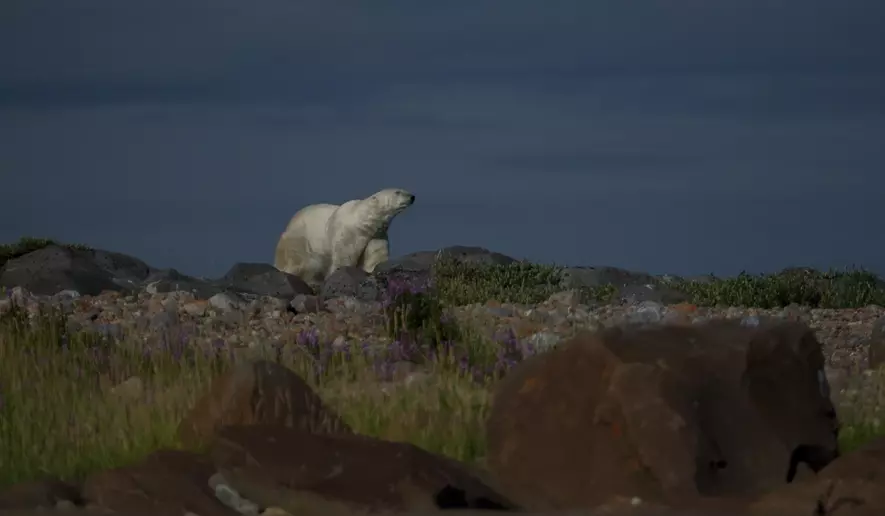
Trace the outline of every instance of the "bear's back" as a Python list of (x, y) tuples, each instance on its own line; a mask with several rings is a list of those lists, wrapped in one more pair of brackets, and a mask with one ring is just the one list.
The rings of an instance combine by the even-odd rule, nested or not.
[(285, 230), (286, 233), (293, 230), (308, 229), (316, 230), (319, 229), (325, 231), (325, 224), (331, 217), (340, 205), (328, 204), (313, 204), (305, 207), (296, 212), (290, 220)]

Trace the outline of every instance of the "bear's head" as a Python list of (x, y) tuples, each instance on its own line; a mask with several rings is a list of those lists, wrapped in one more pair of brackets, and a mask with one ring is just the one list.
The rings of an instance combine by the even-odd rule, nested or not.
[(403, 189), (393, 188), (380, 190), (368, 198), (373, 210), (376, 210), (379, 215), (388, 221), (400, 213), (413, 204), (415, 200), (415, 196), (411, 193)]

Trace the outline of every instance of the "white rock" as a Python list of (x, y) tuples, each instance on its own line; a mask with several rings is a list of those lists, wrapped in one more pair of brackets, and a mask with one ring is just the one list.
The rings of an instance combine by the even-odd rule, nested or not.
[(210, 306), (224, 312), (232, 311), (238, 309), (241, 305), (243, 301), (233, 294), (225, 292), (220, 293), (216, 294), (209, 298), (208, 302)]

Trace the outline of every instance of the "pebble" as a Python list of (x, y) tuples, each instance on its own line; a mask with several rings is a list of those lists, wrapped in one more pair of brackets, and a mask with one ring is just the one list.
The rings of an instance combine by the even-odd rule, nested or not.
[(238, 309), (242, 303), (235, 295), (228, 293), (218, 293), (209, 298), (208, 303), (211, 307), (221, 310), (223, 312), (229, 312)]

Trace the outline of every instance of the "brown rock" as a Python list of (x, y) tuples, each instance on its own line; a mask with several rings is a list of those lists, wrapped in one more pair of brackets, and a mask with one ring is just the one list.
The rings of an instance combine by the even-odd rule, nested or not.
[(76, 505), (82, 505), (82, 496), (78, 486), (55, 479), (45, 479), (16, 484), (0, 490), (0, 510), (5, 515), (7, 510), (20, 509), (34, 509), (40, 507), (51, 508), (61, 501), (69, 501)]
[(638, 497), (649, 502), (689, 508), (714, 499), (734, 499), (734, 503), (791, 481), (798, 462), (805, 461), (817, 471), (836, 455), (835, 414), (828, 395), (820, 345), (809, 328), (797, 322), (768, 321), (757, 327), (742, 327), (735, 321), (716, 320), (689, 327), (678, 325), (612, 328), (596, 333), (584, 332), (551, 352), (533, 357), (516, 367), (499, 385), (487, 427), (488, 464), (505, 493), (529, 509), (579, 509), (597, 506), (613, 496)]
[(750, 506), (750, 514), (762, 516), (774, 515), (781, 516), (801, 516), (821, 514), (827, 516), (880, 516), (885, 514), (885, 437), (881, 437), (860, 448), (835, 460), (821, 471), (816, 477), (781, 488), (762, 497)]
[(385, 441), (364, 436), (337, 434), (317, 434), (276, 425), (224, 426), (212, 446), (212, 456), (220, 473), (242, 496), (262, 506), (275, 506), (294, 514), (314, 513), (305, 508), (368, 510), (416, 510), (441, 508), (508, 508), (510, 504), (458, 462), (432, 454), (410, 444)]
[(351, 433), (350, 428), (331, 410), (327, 408), (304, 380), (294, 372), (276, 363), (264, 360), (239, 364), (213, 382), (208, 393), (196, 403), (194, 408), (179, 425), (178, 436), (181, 442), (189, 446), (196, 446), (208, 442), (217, 429), (223, 425), (276, 424), (299, 427), (311, 431), (322, 431)]
[(238, 516), (237, 512), (225, 506), (216, 499), (209, 486), (208, 480), (215, 471), (210, 460), (198, 454), (173, 450), (162, 450), (153, 453), (143, 462), (135, 465), (103, 471), (90, 476), (84, 484), (84, 497), (91, 503), (123, 514), (175, 514), (182, 515), (189, 512), (203, 516)]

